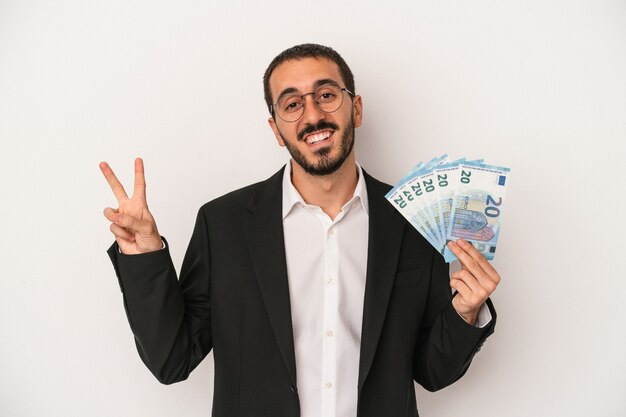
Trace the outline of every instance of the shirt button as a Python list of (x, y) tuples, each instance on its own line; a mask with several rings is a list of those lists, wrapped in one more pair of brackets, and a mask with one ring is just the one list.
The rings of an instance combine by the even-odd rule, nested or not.
[(334, 230), (332, 229), (331, 228), (328, 232), (328, 235), (331, 236), (334, 234)]
[(327, 283), (328, 285), (332, 285), (334, 283), (334, 279), (332, 277), (327, 279)]
[(328, 330), (326, 333), (326, 334), (328, 337), (332, 337), (333, 335), (334, 334), (332, 330)]
[(333, 384), (331, 382), (327, 382), (325, 385), (325, 386), (327, 389), (331, 389)]

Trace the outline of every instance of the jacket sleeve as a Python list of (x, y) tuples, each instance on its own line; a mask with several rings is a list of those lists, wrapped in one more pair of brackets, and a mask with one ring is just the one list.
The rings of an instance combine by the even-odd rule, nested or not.
[(455, 310), (452, 304), (453, 297), (449, 283), (449, 267), (438, 253), (434, 252), (432, 262), (428, 303), (414, 354), (413, 367), (413, 379), (429, 391), (436, 391), (451, 384), (463, 376), (467, 370), (473, 357), (477, 353), (487, 337), (493, 333), (496, 320), (496, 312), (490, 299), (486, 300), (492, 319), (483, 329), (473, 326), (464, 321)]
[(209, 294), (209, 246), (207, 224), (203, 210), (201, 208), (197, 216), (193, 234), (183, 261), (179, 283), (168, 248), (153, 252), (135, 255), (125, 255), (120, 253), (116, 242), (107, 251), (113, 264), (123, 295), (124, 306), (140, 357), (150, 370), (161, 383), (169, 384), (186, 379), (190, 373), (212, 349), (211, 324), (211, 308)]

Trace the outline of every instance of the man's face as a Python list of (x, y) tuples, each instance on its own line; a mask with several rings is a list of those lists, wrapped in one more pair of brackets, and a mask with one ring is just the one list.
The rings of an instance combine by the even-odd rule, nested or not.
[[(330, 113), (325, 113), (317, 107), (312, 94), (305, 97), (304, 113), (298, 121), (287, 123), (277, 115), (269, 119), (269, 123), (280, 145), (287, 148), (295, 162), (311, 175), (327, 175), (337, 171), (352, 152), (354, 141), (354, 128), (361, 126), (361, 97), (357, 96), (351, 99), (348, 93), (343, 92), (343, 103), (337, 111)], [(344, 82), (335, 63), (325, 58), (305, 58), (298, 60), (289, 60), (276, 67), (270, 78), (270, 87), (274, 103), (286, 90), (292, 94), (301, 95), (312, 92), (324, 80), (330, 80), (345, 88)]]

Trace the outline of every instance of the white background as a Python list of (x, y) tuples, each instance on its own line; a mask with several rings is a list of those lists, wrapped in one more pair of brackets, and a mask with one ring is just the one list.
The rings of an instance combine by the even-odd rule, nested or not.
[(496, 331), (476, 357), (467, 375), (455, 385), (433, 394), (417, 387), (419, 413), (426, 417), (626, 416), (626, 312), (624, 159), (626, 152), (626, 3), (622, 1), (456, 1), (236, 2), (143, 0), (83, 1), (0, 1), (0, 416), (210, 416), (212, 397), (213, 362), (210, 355), (186, 382), (162, 387), (138, 359), (114, 272), (105, 251), (113, 240), (101, 210), (117, 204), (97, 165), (106, 159), (130, 189), (134, 157), (145, 159), (149, 203), (161, 231), (169, 240), (175, 265), (180, 266), (199, 205), (228, 191), (268, 177), (288, 159), (268, 128), (260, 78), (272, 58), (282, 50), (302, 42), (326, 43), (340, 52), (353, 70), (364, 105), (364, 125), (357, 130), (357, 158), (370, 173), (387, 182), (396, 182), (414, 163), (448, 151), (452, 157), (480, 157), (512, 168), (504, 226), (494, 264), (504, 278), (493, 297), (499, 316)]

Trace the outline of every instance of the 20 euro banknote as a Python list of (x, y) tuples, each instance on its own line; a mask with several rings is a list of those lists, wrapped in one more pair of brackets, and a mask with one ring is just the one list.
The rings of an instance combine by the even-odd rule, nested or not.
[[(457, 182), (446, 237), (447, 241), (462, 238), (470, 243), (489, 260), (493, 259), (496, 251), (498, 238), (501, 230), (503, 214), (506, 202), (507, 180), (510, 172), (509, 168), (471, 162), (459, 163)], [(446, 246), (444, 250), (444, 257), (448, 263), (457, 259)]]

